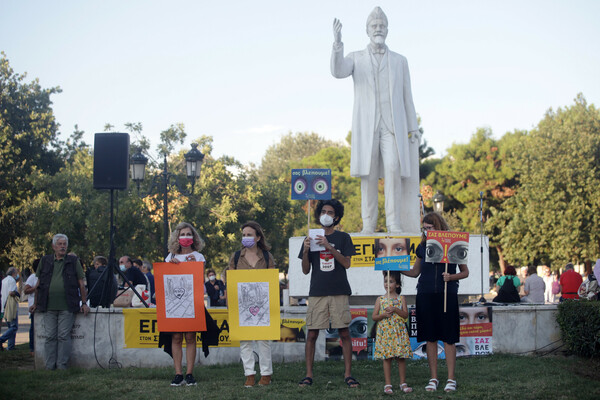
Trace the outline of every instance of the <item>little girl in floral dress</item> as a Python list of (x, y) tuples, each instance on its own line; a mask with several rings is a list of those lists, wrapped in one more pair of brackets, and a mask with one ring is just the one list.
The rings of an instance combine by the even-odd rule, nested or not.
[(406, 384), (406, 358), (412, 357), (412, 352), (406, 326), (408, 315), (408, 309), (404, 296), (398, 296), (401, 292), (401, 274), (396, 271), (384, 271), (384, 287), (387, 293), (376, 300), (373, 313), (373, 320), (377, 323), (374, 359), (383, 359), (383, 367), (385, 380), (384, 393), (393, 394), (393, 387), (391, 383), (391, 370), (392, 360), (396, 359), (398, 363), (401, 390), (406, 393), (412, 392), (412, 388)]

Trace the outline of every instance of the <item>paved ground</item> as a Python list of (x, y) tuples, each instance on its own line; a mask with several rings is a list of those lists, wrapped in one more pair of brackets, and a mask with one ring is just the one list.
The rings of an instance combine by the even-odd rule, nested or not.
[[(19, 303), (18, 319), (18, 323), (19, 327), (16, 338), (16, 345), (30, 342), (29, 341), (29, 332), (30, 322), (28, 310), (28, 303), (26, 302)], [(6, 330), (6, 322), (3, 320), (1, 333), (3, 334)], [(6, 344), (4, 346), (6, 349)]]

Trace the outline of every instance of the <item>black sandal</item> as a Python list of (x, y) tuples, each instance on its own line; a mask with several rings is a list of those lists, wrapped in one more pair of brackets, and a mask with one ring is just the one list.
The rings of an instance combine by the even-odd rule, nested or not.
[(351, 388), (355, 388), (359, 386), (360, 384), (356, 379), (351, 376), (344, 378), (344, 381), (350, 389)]
[(307, 386), (311, 386), (313, 383), (313, 379), (310, 377), (305, 377), (299, 382), (299, 386), (303, 387)]

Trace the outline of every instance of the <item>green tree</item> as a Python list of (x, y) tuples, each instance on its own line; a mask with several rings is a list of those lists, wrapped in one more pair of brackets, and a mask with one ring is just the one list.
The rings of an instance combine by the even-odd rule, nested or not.
[(13, 241), (23, 233), (23, 222), (15, 212), (16, 208), (37, 190), (28, 179), (29, 175), (38, 171), (56, 173), (63, 163), (56, 148), (57, 144), (58, 127), (52, 110), (50, 96), (61, 91), (59, 87), (43, 89), (37, 79), (26, 83), (27, 74), (18, 74), (11, 68), (6, 54), (2, 52), (0, 58), (0, 160), (0, 231), (0, 254), (4, 254), (1, 261), (3, 269), (7, 267), (7, 254)]
[(527, 264), (532, 262), (551, 263), (556, 270), (567, 262), (580, 262), (596, 258), (600, 251), (600, 199), (597, 189), (600, 185), (600, 113), (593, 105), (589, 105), (580, 93), (572, 106), (548, 111), (544, 118), (522, 143), (515, 165), (520, 175), (520, 187), (515, 196), (509, 200), (503, 216), (506, 222), (501, 235), (501, 242), (506, 251), (508, 260), (514, 263)]
[(259, 176), (262, 180), (274, 176), (280, 177), (291, 175), (290, 163), (302, 160), (303, 158), (317, 153), (320, 149), (339, 145), (332, 141), (327, 140), (315, 133), (299, 132), (295, 134), (291, 132), (282, 137), (279, 143), (269, 146), (266, 150), (259, 169)]
[[(500, 232), (487, 221), (490, 215), (490, 209), (497, 210), (503, 210), (503, 204), (514, 192), (517, 182), (517, 176), (512, 163), (513, 146), (523, 134), (519, 132), (508, 134), (500, 140), (493, 139), (491, 129), (480, 128), (476, 131), (467, 144), (455, 144), (448, 149), (448, 153), (436, 167), (434, 172), (429, 175), (425, 181), (435, 192), (439, 190), (445, 197), (444, 209), (453, 211), (461, 225), (453, 228), (480, 234), (480, 219), (479, 215), (480, 199), (480, 192), (484, 193), (484, 216), (485, 224), (484, 233), (490, 237), (490, 244), (497, 252), (498, 256), (502, 261), (502, 250), (497, 236)], [(429, 201), (428, 206), (433, 205)]]

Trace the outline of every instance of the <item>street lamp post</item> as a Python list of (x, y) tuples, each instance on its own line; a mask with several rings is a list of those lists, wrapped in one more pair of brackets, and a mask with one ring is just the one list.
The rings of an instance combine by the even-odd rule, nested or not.
[(168, 170), (167, 158), (167, 154), (164, 152), (163, 169), (162, 173), (154, 176), (152, 182), (150, 189), (147, 193), (139, 193), (140, 183), (145, 179), (145, 168), (149, 159), (139, 151), (131, 156), (131, 161), (130, 165), (132, 180), (136, 183), (138, 194), (143, 199), (155, 191), (158, 193), (163, 192), (163, 255), (165, 258), (168, 254), (168, 250), (167, 246), (169, 233), (168, 224), (168, 189), (175, 187), (184, 195), (190, 197), (193, 193), (196, 179), (200, 176), (201, 166), (204, 156), (197, 148), (197, 144), (192, 143), (192, 149), (184, 155), (186, 162), (186, 174), (192, 185), (191, 191), (186, 191), (176, 175), (171, 174)]

